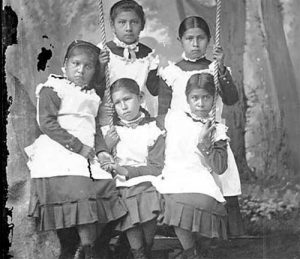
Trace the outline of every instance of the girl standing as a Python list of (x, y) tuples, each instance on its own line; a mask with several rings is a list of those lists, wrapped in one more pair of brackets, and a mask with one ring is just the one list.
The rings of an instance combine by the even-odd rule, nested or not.
[(141, 109), (142, 98), (139, 86), (134, 80), (127, 78), (123, 78), (114, 82), (111, 87), (111, 95), (117, 116), (114, 123), (118, 138), (112, 130), (107, 130), (107, 126), (102, 128), (108, 148), (116, 147), (116, 163), (109, 168), (115, 170), (117, 174), (116, 180), (116, 184), (125, 203), (129, 212), (128, 215), (121, 219), (115, 229), (125, 231), (127, 237), (134, 257), (139, 259), (150, 258), (150, 253), (156, 229), (156, 219), (161, 210), (160, 207), (160, 197), (156, 189), (152, 186), (151, 182), (155, 177), (160, 174), (163, 167), (164, 155), (164, 131), (159, 128), (155, 119), (151, 117)]
[(114, 36), (113, 40), (107, 43), (108, 53), (103, 52), (102, 57), (104, 59), (109, 59), (108, 66), (111, 84), (118, 79), (123, 78), (131, 78), (137, 82), (141, 91), (145, 96), (146, 105), (145, 108), (153, 115), (157, 112), (154, 103), (153, 96), (158, 96), (158, 83), (159, 79), (157, 75), (157, 70), (159, 62), (158, 57), (151, 48), (139, 42), (139, 36), (145, 25), (145, 15), (142, 6), (132, 0), (122, 0), (112, 5), (110, 12), (110, 21)]
[[(205, 20), (200, 17), (194, 16), (189, 17), (185, 18), (179, 26), (178, 37), (183, 49), (182, 59), (175, 64), (170, 62), (166, 68), (160, 69), (159, 74), (163, 80), (160, 81), (159, 98), (159, 114), (166, 114), (169, 108), (172, 109), (188, 109), (186, 102), (184, 93), (186, 84), (191, 75), (205, 69), (209, 72), (214, 70), (212, 62), (205, 57), (206, 51), (210, 41), (211, 37), (210, 31), (208, 25)], [(225, 55), (221, 47), (214, 49), (214, 58), (218, 63), (219, 67), (220, 95), (224, 104), (228, 105), (232, 105), (238, 101), (238, 93), (236, 87), (233, 82), (230, 72), (224, 65), (224, 61)], [(222, 111), (221, 107), (219, 107), (219, 117)]]
[(100, 168), (99, 159), (109, 154), (104, 152), (98, 155), (101, 150), (99, 145), (102, 135), (100, 130), (96, 129), (95, 122), (101, 98), (96, 94), (97, 86), (99, 90), (99, 76), (100, 64), (98, 59), (100, 52), (99, 48), (88, 42), (77, 40), (69, 44), (64, 60), (64, 76), (60, 76), (51, 74), (45, 83), (38, 85), (36, 91), (37, 101), (37, 119), (41, 130), (43, 134), (37, 138), (32, 145), (26, 148), (29, 159), (28, 165), (30, 169), (32, 181), (32, 193), (30, 210), (29, 214), (38, 220), (38, 227), (39, 231), (57, 230), (58, 236), (61, 242), (61, 253), (59, 258), (74, 258), (75, 251), (67, 251), (63, 237), (68, 231), (75, 228), (84, 249), (85, 258), (98, 258), (95, 253), (94, 240), (105, 224), (109, 222), (120, 218), (126, 214), (126, 210), (122, 202), (118, 197), (118, 193), (111, 175)]
[(211, 238), (227, 238), (226, 223), (226, 210), (223, 204), (225, 200), (219, 187), (216, 182), (212, 173), (219, 175), (223, 174), (228, 167), (228, 138), (226, 134), (226, 126), (220, 123), (212, 126), (209, 114), (212, 108), (215, 90), (213, 76), (207, 73), (199, 73), (191, 76), (187, 83), (185, 93), (188, 106), (188, 110), (172, 110), (166, 115), (165, 122), (165, 126), (167, 133), (166, 139), (165, 164), (162, 174), (154, 184), (158, 191), (163, 195), (165, 202), (165, 206), (163, 214), (163, 223), (174, 227), (175, 232), (184, 250), (183, 254), (184, 258), (200, 258), (199, 252), (197, 248), (197, 244), (200, 240), (200, 236)]
[[(178, 35), (183, 49), (182, 59), (175, 64), (171, 63), (165, 69), (161, 69), (159, 73), (162, 79), (160, 83), (159, 104), (159, 114), (163, 114), (167, 113), (168, 109), (175, 110), (180, 109), (184, 111), (188, 111), (189, 107), (186, 101), (185, 88), (187, 82), (191, 75), (201, 72), (214, 73), (214, 67), (212, 62), (205, 57), (207, 47), (210, 41), (211, 37), (210, 31), (208, 25), (205, 20), (197, 16), (191, 16), (183, 20), (179, 27)], [(228, 170), (220, 177), (219, 181), (222, 186), (222, 191), (227, 203), (226, 207), (228, 211), (228, 231), (230, 235), (234, 236), (242, 235), (244, 231), (238, 201), (238, 197), (241, 193), (241, 188), (239, 174), (235, 162), (228, 163), (235, 168)], [(219, 81), (220, 83), (219, 96), (216, 102), (216, 120), (221, 122), (223, 103), (227, 105), (232, 105), (238, 101), (238, 93), (228, 68), (224, 67), (224, 60), (225, 56), (221, 48), (214, 48), (214, 58), (217, 62), (219, 66)], [(228, 160), (235, 161), (231, 150), (228, 150)]]

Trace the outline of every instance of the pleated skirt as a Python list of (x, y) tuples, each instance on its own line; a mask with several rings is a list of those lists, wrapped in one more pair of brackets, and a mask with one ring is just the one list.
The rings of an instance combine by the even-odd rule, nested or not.
[(125, 205), (120, 197), (113, 180), (109, 179), (93, 180), (87, 177), (81, 176), (59, 176), (48, 178), (31, 178), (31, 195), (29, 209), (29, 216), (37, 218), (37, 230), (42, 231), (61, 229), (85, 224), (98, 223), (104, 224), (119, 219), (128, 213)]
[(200, 234), (202, 236), (210, 238), (218, 238), (227, 239), (227, 213), (224, 205), (207, 195), (196, 193), (180, 193), (176, 194), (163, 194), (164, 202), (163, 223), (170, 226), (177, 227)]
[(146, 182), (130, 187), (118, 187), (123, 201), (126, 205), (128, 212), (126, 216), (120, 219), (116, 227), (116, 230), (125, 231), (138, 225), (152, 220), (157, 218), (161, 211), (161, 196), (152, 185), (150, 182)]

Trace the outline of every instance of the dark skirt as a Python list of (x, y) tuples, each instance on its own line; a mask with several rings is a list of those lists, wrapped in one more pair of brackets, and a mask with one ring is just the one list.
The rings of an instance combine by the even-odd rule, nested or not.
[(226, 223), (227, 215), (224, 205), (207, 195), (198, 193), (179, 193), (177, 194), (164, 194), (164, 204), (163, 223), (167, 225), (181, 228), (193, 232), (197, 233), (205, 237), (212, 238), (220, 238), (227, 239)]
[(119, 196), (114, 181), (109, 179), (93, 180), (87, 177), (81, 176), (58, 176), (49, 178), (35, 178), (31, 179), (31, 196), (29, 208), (29, 216), (37, 218), (38, 230), (43, 231), (67, 228), (79, 225), (94, 223), (104, 224), (119, 219), (127, 213), (126, 207)]
[(118, 188), (120, 192), (121, 196), (123, 200), (126, 205), (128, 212), (128, 214), (119, 221), (116, 227), (116, 229), (121, 231), (125, 231), (138, 225), (152, 220), (157, 218), (157, 217), (161, 211), (161, 200), (160, 195), (152, 185), (150, 182), (146, 182), (130, 187), (120, 187)]
[(238, 200), (238, 196), (226, 196), (224, 197), (226, 201), (225, 207), (227, 211), (228, 216), (227, 229), (228, 235), (233, 236), (239, 236), (244, 235), (244, 228), (241, 214)]

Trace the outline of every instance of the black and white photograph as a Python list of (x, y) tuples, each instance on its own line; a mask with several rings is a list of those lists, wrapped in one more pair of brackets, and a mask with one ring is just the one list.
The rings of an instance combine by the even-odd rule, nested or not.
[(3, 0), (1, 13), (2, 21), (1, 146), (1, 258), (26, 259), (300, 259), (300, 38), (300, 1), (296, 0)]

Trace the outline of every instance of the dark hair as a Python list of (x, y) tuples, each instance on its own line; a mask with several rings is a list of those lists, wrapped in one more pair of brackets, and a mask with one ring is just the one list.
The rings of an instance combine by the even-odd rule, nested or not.
[(99, 55), (101, 50), (95, 45), (89, 42), (81, 40), (75, 40), (68, 46), (64, 59), (64, 63), (71, 57), (75, 55), (76, 51), (76, 50), (81, 51), (87, 54), (92, 57), (95, 65), (95, 72), (87, 88), (87, 89), (91, 89), (93, 88), (101, 93), (103, 89), (98, 89), (102, 86), (103, 87), (101, 83), (103, 80), (104, 75), (99, 74), (100, 68)]
[(110, 92), (111, 90), (111, 95), (116, 91), (121, 89), (125, 89), (129, 92), (131, 93), (139, 96), (140, 94), (140, 90), (139, 86), (135, 80), (128, 78), (122, 78), (117, 80), (111, 85)]
[[(125, 89), (129, 92), (138, 96), (140, 96), (141, 92), (139, 86), (135, 80), (128, 78), (123, 78), (116, 80), (111, 86), (110, 91), (111, 95), (111, 97), (113, 93), (121, 89)], [(148, 111), (142, 107), (140, 107), (140, 110), (143, 114), (144, 112), (145, 117), (150, 117), (150, 115)], [(119, 119), (116, 113), (116, 111), (113, 117), (113, 123), (116, 124), (118, 123)]]
[(187, 98), (188, 96), (193, 89), (203, 89), (207, 91), (210, 95), (214, 96), (215, 92), (215, 88), (214, 79), (213, 75), (212, 75), (208, 73), (200, 73), (196, 74), (193, 74), (189, 79), (187, 83), (186, 89), (185, 92)]
[(98, 57), (100, 53), (100, 49), (95, 45), (89, 42), (88, 42), (81, 40), (74, 40), (68, 47), (64, 58), (64, 62), (73, 55), (73, 51), (76, 49), (80, 49), (86, 52), (94, 57), (98, 60)]
[(181, 39), (185, 32), (189, 29), (195, 28), (199, 28), (202, 29), (207, 36), (209, 41), (211, 37), (211, 36), (209, 27), (206, 21), (202, 18), (198, 16), (191, 16), (186, 18), (181, 22), (181, 23), (178, 30), (178, 35), (180, 39)]
[(123, 11), (134, 11), (138, 16), (141, 20), (142, 26), (142, 30), (144, 29), (145, 23), (145, 15), (142, 6), (137, 3), (136, 1), (132, 0), (121, 0), (113, 5), (110, 10), (110, 19), (112, 23), (113, 23), (118, 14)]

